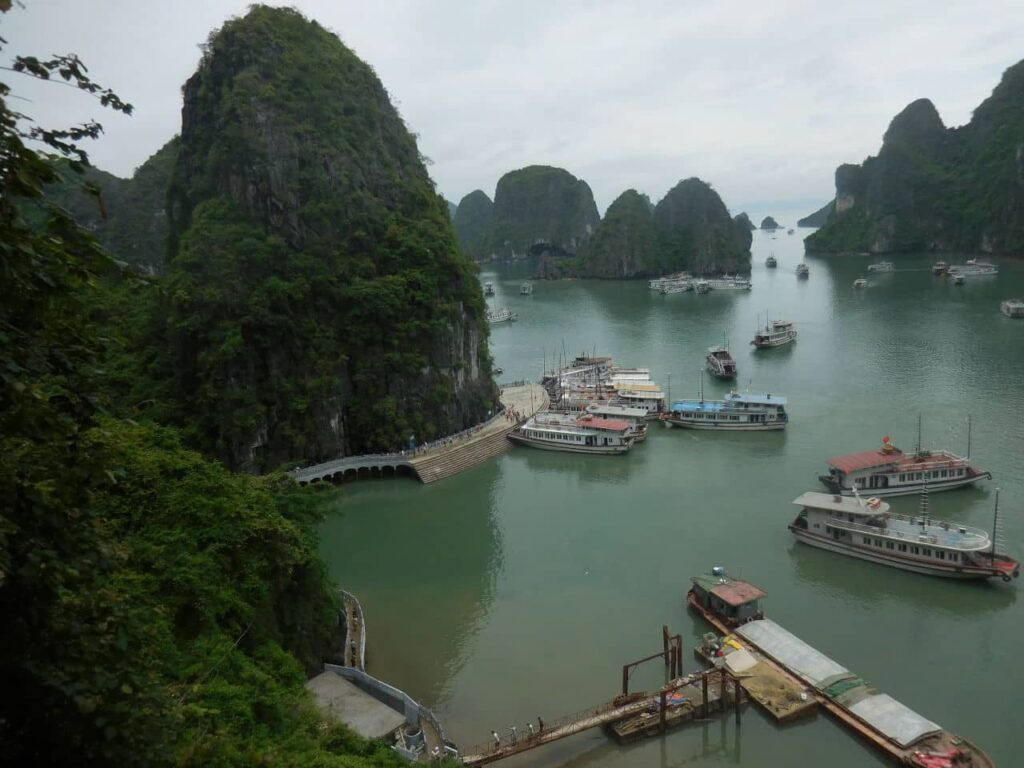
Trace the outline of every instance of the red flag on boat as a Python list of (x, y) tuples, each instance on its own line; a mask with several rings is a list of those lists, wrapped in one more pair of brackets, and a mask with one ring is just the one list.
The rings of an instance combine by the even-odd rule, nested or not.
[(882, 438), (882, 442), (887, 444), (890, 443), (890, 438), (889, 436), (885, 436)]

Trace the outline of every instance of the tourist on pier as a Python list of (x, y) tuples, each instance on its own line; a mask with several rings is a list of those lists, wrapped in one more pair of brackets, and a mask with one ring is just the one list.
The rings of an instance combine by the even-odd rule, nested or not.
[(534, 728), (532, 722), (531, 722), (527, 724), (527, 725), (530, 737), (532, 738), (535, 734)]
[(516, 728), (513, 724), (510, 728), (511, 735), (510, 740), (511, 745), (515, 746), (517, 742), (517, 732)]
[(539, 715), (537, 719), (539, 728), (539, 733), (542, 734), (544, 730), (544, 722), (540, 716)]
[(494, 740), (495, 744), (495, 749), (500, 748), (501, 741), (499, 736), (495, 730), (492, 730), (492, 736)]

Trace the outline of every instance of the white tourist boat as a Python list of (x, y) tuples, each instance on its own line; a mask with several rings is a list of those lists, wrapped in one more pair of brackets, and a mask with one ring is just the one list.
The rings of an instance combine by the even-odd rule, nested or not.
[(489, 323), (493, 324), (517, 320), (517, 314), (513, 312), (507, 307), (495, 309), (488, 309), (486, 313), (486, 318)]
[(796, 268), (796, 276), (799, 278), (809, 278), (809, 267), (803, 263), (799, 263)]
[(710, 291), (711, 287), (709, 281), (705, 279), (700, 279), (695, 281), (693, 285), (694, 289), (697, 294), (706, 294)]
[(955, 285), (964, 285), (966, 281), (965, 275), (958, 273), (953, 273), (951, 272), (949, 273), (952, 278)]
[[(788, 527), (798, 540), (815, 547), (873, 562), (919, 573), (961, 579), (1000, 577), (1007, 582), (1019, 576), (1019, 563), (1006, 555), (997, 553), (993, 538), (984, 530), (958, 523), (934, 521), (928, 517), (926, 493), (918, 516), (892, 514), (888, 504), (877, 498), (868, 499), (813, 492), (806, 492), (792, 502), (802, 510)], [(995, 510), (998, 515), (998, 493)]]
[(855, 279), (853, 283), (853, 288), (863, 288), (868, 286), (868, 282), (864, 277), (860, 277)]
[(520, 291), (519, 291), (521, 295), (531, 295), (533, 292), (533, 284), (529, 282), (523, 282), (520, 287)]
[(493, 296), (495, 292), (494, 291), (494, 287), (492, 282), (484, 282), (484, 296)]
[(879, 449), (858, 452), (828, 459), (829, 473), (819, 476), (819, 480), (834, 494), (851, 495), (858, 491), (881, 497), (916, 494), (925, 486), (932, 492), (950, 490), (991, 478), (991, 473), (975, 466), (971, 461), (948, 450), (923, 451), (907, 454), (895, 447), (886, 435)]
[(509, 434), (510, 440), (539, 449), (594, 454), (625, 454), (634, 444), (633, 425), (627, 420), (601, 418), (586, 414), (578, 417), (568, 414), (545, 412), (532, 417)]
[(755, 336), (751, 343), (758, 348), (770, 348), (784, 345), (796, 340), (797, 334), (793, 322), (785, 320), (767, 320), (764, 329), (759, 329), (755, 332)]
[(760, 431), (784, 429), (788, 422), (787, 403), (786, 398), (770, 394), (754, 394), (732, 391), (719, 401), (700, 399), (675, 401), (661, 418), (666, 427), (680, 427), (692, 429), (724, 431)]
[(949, 266), (947, 262), (941, 260), (936, 262), (932, 266), (932, 270), (933, 274), (938, 275), (944, 275), (948, 272)]
[(719, 345), (708, 348), (708, 354), (706, 358), (706, 368), (715, 377), (728, 380), (737, 378), (737, 366), (726, 345)]
[(649, 281), (649, 288), (653, 290), (660, 290), (663, 285), (667, 283), (679, 283), (692, 281), (692, 279), (689, 273), (685, 271), (681, 271), (650, 280)]
[(647, 409), (621, 405), (610, 402), (597, 402), (587, 406), (585, 412), (595, 417), (613, 420), (622, 420), (631, 423), (631, 431), (635, 444), (644, 441), (647, 436), (647, 427), (648, 413)]
[(663, 282), (658, 290), (663, 295), (669, 295), (687, 292), (693, 289), (694, 286), (692, 281), (688, 279), (682, 279), (684, 280), (670, 281)]
[(737, 276), (724, 275), (726, 276), (714, 278), (708, 278), (703, 282), (706, 282), (710, 290), (744, 290), (748, 291), (752, 289), (752, 284), (750, 280)]
[(975, 276), (979, 276), (994, 275), (998, 274), (998, 268), (993, 264), (975, 259), (968, 259), (964, 265), (952, 265), (948, 267), (948, 274), (952, 275)]
[(1018, 299), (1009, 299), (1001, 302), (1000, 307), (1001, 312), (1008, 317), (1015, 318), (1024, 318), (1024, 300)]
[(777, 268), (777, 260), (773, 253), (766, 258), (765, 265), (768, 268)]
[(895, 269), (893, 262), (887, 261), (881, 261), (868, 265), (867, 270), (869, 272), (883, 273), (886, 272), (893, 272)]

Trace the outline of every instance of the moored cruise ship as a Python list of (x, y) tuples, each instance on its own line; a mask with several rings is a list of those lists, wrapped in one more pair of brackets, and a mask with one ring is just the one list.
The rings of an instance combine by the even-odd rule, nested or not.
[(721, 379), (731, 380), (736, 378), (737, 374), (737, 366), (726, 345), (719, 345), (708, 349), (708, 354), (706, 358), (706, 369), (714, 376)]
[(768, 394), (743, 394), (733, 391), (726, 395), (725, 400), (717, 401), (700, 399), (675, 401), (661, 418), (666, 427), (675, 426), (692, 429), (727, 431), (759, 431), (784, 429), (788, 422), (787, 403), (786, 398)]
[(1019, 563), (1006, 555), (998, 554), (988, 533), (982, 529), (951, 522), (934, 521), (928, 518), (926, 500), (922, 502), (922, 513), (916, 517), (893, 514), (888, 504), (876, 498), (867, 499), (814, 492), (806, 492), (792, 502), (802, 509), (788, 528), (798, 540), (816, 547), (881, 564), (919, 573), (961, 579), (976, 579), (1000, 577), (1006, 582), (1019, 576)]
[(621, 420), (629, 422), (632, 426), (631, 432), (636, 443), (644, 441), (647, 435), (647, 425), (648, 413), (646, 409), (633, 407), (607, 402), (598, 402), (587, 405), (585, 411), (595, 417), (613, 420)]
[(625, 454), (634, 444), (633, 425), (627, 420), (599, 418), (588, 414), (578, 417), (569, 414), (539, 413), (525, 422), (508, 435), (510, 440), (545, 450), (600, 454)]
[(924, 485), (931, 492), (949, 490), (970, 484), (991, 477), (991, 473), (979, 469), (966, 458), (947, 450), (923, 451), (908, 455), (894, 446), (886, 436), (880, 449), (859, 452), (829, 459), (829, 473), (818, 478), (833, 493), (851, 495), (857, 490), (876, 496), (892, 496), (918, 493)]
[(964, 265), (950, 265), (947, 270), (948, 274), (954, 276), (960, 275), (967, 276), (973, 276), (994, 275), (998, 274), (998, 269), (996, 265), (975, 259), (968, 259)]
[(648, 420), (657, 419), (665, 407), (665, 394), (657, 384), (624, 381), (618, 383), (613, 403), (625, 406), (644, 409), (647, 413)]

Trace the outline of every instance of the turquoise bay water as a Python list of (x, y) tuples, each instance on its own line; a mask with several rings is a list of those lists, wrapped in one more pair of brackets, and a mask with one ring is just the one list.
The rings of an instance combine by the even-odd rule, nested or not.
[[(1011, 555), (1024, 557), (1024, 323), (1001, 316), (998, 301), (1024, 294), (1024, 263), (1003, 260), (998, 278), (976, 278), (960, 288), (930, 274), (930, 256), (896, 257), (896, 273), (866, 276), (868, 257), (808, 258), (810, 280), (795, 279), (805, 229), (791, 236), (755, 232), (752, 292), (659, 296), (642, 282), (537, 281), (532, 297), (517, 294), (532, 265), (487, 265), (480, 278), (496, 283), (492, 306), (510, 306), (521, 319), (492, 329), (492, 350), (505, 380), (537, 378), (555, 354), (612, 354), (620, 365), (645, 366), (676, 398), (697, 393), (706, 348), (728, 338), (739, 366), (741, 387), (789, 397), (791, 422), (786, 432), (724, 435), (652, 427), (649, 439), (624, 457), (578, 456), (513, 447), (504, 457), (431, 487), (405, 479), (351, 483), (337, 492), (336, 513), (323, 528), (322, 547), (336, 580), (360, 596), (366, 612), (371, 670), (432, 706), (463, 748), (541, 716), (548, 720), (609, 699), (618, 691), (622, 663), (659, 651), (661, 624), (684, 635), (686, 669), (693, 669), (692, 647), (707, 628), (682, 607), (689, 576), (719, 564), (765, 588), (767, 615), (923, 715), (980, 744), (1002, 767), (1022, 763), (1018, 713), (1024, 708), (1023, 615), (1017, 600), (1019, 585), (956, 583), (894, 570), (797, 545), (786, 530), (800, 492), (821, 489), (816, 479), (830, 456), (873, 447), (887, 434), (901, 447), (913, 448), (920, 413), (925, 447), (967, 450), (966, 416), (973, 417), (972, 456), (996, 478), (974, 489), (931, 495), (932, 516), (990, 528), (995, 487), (1001, 487), (1002, 536)], [(699, 766), (884, 765), (882, 760), (825, 716), (781, 729), (751, 706), (738, 729), (730, 718), (621, 748), (598, 731), (574, 737), (510, 762), (547, 766)], [(756, 352), (748, 343), (764, 312), (796, 321), (800, 339), (788, 348)], [(663, 668), (653, 663), (633, 676), (633, 687), (654, 687), (663, 680)], [(919, 501), (912, 497), (891, 500), (896, 511), (913, 513)], [(705, 394), (724, 393), (727, 387), (708, 379)], [(770, 250), (779, 258), (778, 270), (762, 266)], [(872, 286), (856, 291), (851, 282), (864, 274)]]

